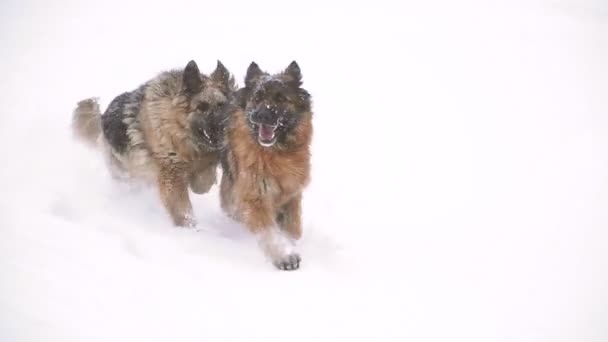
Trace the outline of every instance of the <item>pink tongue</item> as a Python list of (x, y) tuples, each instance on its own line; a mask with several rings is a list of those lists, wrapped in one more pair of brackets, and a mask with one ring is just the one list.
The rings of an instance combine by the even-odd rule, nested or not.
[(261, 124), (259, 127), (259, 134), (260, 138), (266, 141), (271, 141), (274, 137), (274, 129), (276, 129), (272, 126)]

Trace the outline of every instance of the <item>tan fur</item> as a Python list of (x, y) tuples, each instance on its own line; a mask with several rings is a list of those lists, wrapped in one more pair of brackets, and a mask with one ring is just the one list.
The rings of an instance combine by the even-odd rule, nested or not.
[[(126, 148), (117, 151), (108, 139), (97, 102), (93, 99), (82, 100), (73, 114), (73, 130), (75, 135), (91, 144), (97, 144), (101, 149), (114, 178), (129, 181), (142, 181), (158, 188), (160, 197), (174, 224), (180, 226), (192, 226), (196, 224), (188, 191), (189, 187), (194, 192), (200, 194), (208, 192), (217, 179), (216, 173), (219, 160), (218, 151), (205, 146), (192, 128), (193, 122), (201, 118), (197, 108), (203, 100), (212, 105), (227, 100), (228, 94), (234, 90), (234, 81), (218, 60), (218, 67), (210, 77), (199, 75), (203, 86), (195, 92), (191, 92), (184, 80), (184, 71), (176, 70), (162, 73), (133, 91), (125, 101), (128, 106), (137, 106), (138, 110), (131, 110), (132, 115), (122, 115), (127, 112), (127, 107), (121, 107), (118, 118), (124, 125), (128, 140)], [(198, 67), (192, 61), (187, 67), (194, 65), (193, 77), (199, 77)], [(119, 125), (112, 127), (106, 129), (121, 129)], [(106, 120), (111, 120), (113, 116), (108, 116)]]
[[(152, 87), (147, 90), (146, 97), (159, 99), (152, 102), (145, 102), (140, 114), (140, 118), (144, 141), (147, 145), (157, 170), (157, 183), (162, 201), (172, 217), (174, 224), (181, 226), (191, 226), (196, 225), (188, 192), (189, 185), (198, 194), (207, 192), (216, 181), (216, 168), (218, 164), (218, 156), (216, 152), (205, 151), (198, 146), (189, 129), (189, 119), (188, 112), (190, 101), (186, 97), (177, 95), (173, 97), (158, 97), (159, 89)], [(178, 90), (180, 85), (175, 85)]]
[(301, 204), (302, 192), (309, 182), (310, 172), (310, 145), (312, 134), (311, 114), (307, 112), (291, 137), (294, 141), (291, 147), (283, 150), (264, 148), (255, 139), (250, 132), (243, 112), (239, 110), (234, 116), (234, 122), (228, 134), (228, 140), (231, 160), (228, 160), (237, 170), (233, 183), (226, 177), (222, 177), (221, 193), (222, 197), (222, 208), (231, 216), (241, 221), (254, 233), (259, 233), (265, 230), (271, 229), (273, 225), (277, 224), (295, 239), (299, 239), (302, 233), (301, 222)]

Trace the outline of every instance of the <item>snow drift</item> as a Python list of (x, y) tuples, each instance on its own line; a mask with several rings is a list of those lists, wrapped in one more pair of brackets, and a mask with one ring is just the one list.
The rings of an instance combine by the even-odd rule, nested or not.
[[(607, 175), (608, 9), (601, 1), (464, 1), (356, 2), (345, 4), (322, 2), (175, 2), (168, 3), (107, 1), (2, 2), (1, 19), (0, 147), (3, 157), (0, 178), (0, 341), (438, 341), (605, 341), (608, 337)], [(305, 196), (301, 270), (281, 273), (267, 263), (244, 228), (226, 219), (219, 208), (216, 188), (206, 196), (193, 196), (199, 231), (173, 228), (153, 190), (113, 184), (99, 155), (70, 139), (69, 115), (78, 100), (97, 95), (104, 107), (119, 93), (133, 88), (163, 69), (180, 66), (192, 58), (208, 73), (219, 58), (241, 83), (247, 66), (253, 60), (271, 72), (297, 59), (314, 102), (313, 177)]]

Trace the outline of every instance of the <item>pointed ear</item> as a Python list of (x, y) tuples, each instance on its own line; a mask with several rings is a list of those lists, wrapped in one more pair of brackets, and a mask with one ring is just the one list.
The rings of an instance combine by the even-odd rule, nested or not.
[(215, 71), (211, 74), (211, 78), (213, 82), (219, 85), (225, 93), (229, 92), (234, 86), (235, 82), (233, 77), (231, 77), (230, 73), (224, 65), (218, 59), (217, 64)]
[(295, 82), (300, 86), (301, 82), (302, 77), (300, 68), (296, 61), (292, 61), (286, 69), (285, 68), (284, 74), (287, 75)]
[(183, 75), (183, 87), (186, 92), (190, 94), (194, 94), (200, 92), (202, 88), (203, 83), (201, 78), (199, 69), (195, 61), (191, 60), (187, 65), (184, 70)]
[(263, 74), (262, 70), (259, 67), (255, 62), (252, 62), (248, 68), (247, 71), (245, 79), (245, 83), (246, 87), (252, 87), (254, 83), (256, 78), (257, 78)]

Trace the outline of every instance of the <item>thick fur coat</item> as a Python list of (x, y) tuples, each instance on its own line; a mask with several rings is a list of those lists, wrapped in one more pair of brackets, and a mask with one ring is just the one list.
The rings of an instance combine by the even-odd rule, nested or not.
[(163, 203), (174, 223), (179, 226), (192, 226), (196, 225), (187, 188), (196, 193), (206, 193), (216, 181), (216, 172), (219, 161), (219, 150), (223, 143), (226, 124), (226, 108), (236, 90), (234, 79), (219, 60), (215, 71), (209, 76), (201, 74), (195, 62), (191, 60), (185, 68), (163, 72), (135, 89), (117, 96), (102, 115), (97, 101), (93, 98), (80, 101), (74, 111), (72, 125), (75, 136), (101, 149), (115, 178), (126, 180), (139, 180), (156, 185)]
[(301, 71), (295, 61), (282, 72), (272, 75), (262, 71), (255, 62), (248, 69), (245, 81), (245, 87), (239, 90), (237, 98), (238, 105), (229, 115), (225, 146), (222, 152), (221, 206), (229, 216), (245, 224), (256, 237), (264, 252), (279, 269), (291, 270), (299, 268), (301, 259), (295, 248), (295, 242), (302, 236), (301, 209), (302, 194), (310, 179), (310, 146), (313, 132), (310, 94), (301, 87)]

